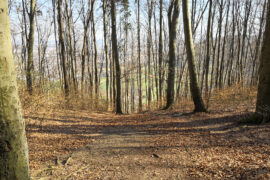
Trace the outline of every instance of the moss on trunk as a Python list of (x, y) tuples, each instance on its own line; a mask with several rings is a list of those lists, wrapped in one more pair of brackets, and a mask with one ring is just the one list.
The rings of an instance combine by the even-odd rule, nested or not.
[(9, 23), (8, 10), (8, 5), (7, 1), (5, 1), (0, 3), (0, 180), (12, 180), (18, 179), (22, 180), (29, 179), (28, 152), (27, 143), (25, 133), (25, 125), (21, 115), (21, 112), (16, 79), (16, 75), (13, 57), (12, 53), (11, 38), (10, 27)]

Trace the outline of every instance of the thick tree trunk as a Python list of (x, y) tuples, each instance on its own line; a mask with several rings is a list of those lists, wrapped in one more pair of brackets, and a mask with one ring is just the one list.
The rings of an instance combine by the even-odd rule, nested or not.
[(164, 109), (168, 109), (169, 108), (173, 105), (174, 101), (174, 92), (175, 76), (175, 72), (176, 52), (176, 36), (178, 25), (180, 10), (180, 0), (173, 0), (170, 5), (168, 13), (169, 36), (169, 62), (168, 71), (167, 90), (167, 101), (166, 105)]
[(195, 55), (193, 42), (191, 25), (189, 9), (189, 0), (183, 0), (182, 4), (183, 10), (184, 31), (185, 33), (185, 42), (186, 46), (188, 63), (190, 78), (190, 87), (193, 100), (195, 107), (195, 112), (205, 112), (207, 111), (203, 102), (201, 95), (201, 93), (198, 86), (196, 71), (195, 62)]
[(28, 156), (28, 150), (26, 138), (25, 133), (25, 126), (24, 122), (22, 118), (17, 85), (15, 67), (12, 53), (11, 36), (8, 13), (8, 2), (3, 0), (0, 4), (0, 179), (7, 180), (20, 179), (25, 180), (30, 179), (29, 173)]
[(119, 60), (118, 48), (117, 41), (116, 24), (115, 0), (112, 0), (111, 3), (111, 14), (112, 32), (112, 51), (114, 63), (115, 78), (116, 86), (116, 98), (115, 108), (116, 114), (122, 114), (121, 101), (121, 72)]
[(33, 59), (33, 55), (34, 37), (34, 22), (35, 12), (36, 2), (35, 0), (31, 0), (30, 5), (30, 14), (29, 12), (30, 27), (28, 43), (28, 54), (27, 71), (26, 75), (27, 83), (27, 89), (30, 95), (31, 94), (33, 93), (33, 76), (34, 68)]
[(263, 43), (262, 47), (260, 60), (259, 81), (258, 94), (257, 98), (256, 113), (261, 116), (265, 118), (264, 121), (270, 121), (270, 3), (268, 3), (268, 7), (266, 23), (266, 24)]

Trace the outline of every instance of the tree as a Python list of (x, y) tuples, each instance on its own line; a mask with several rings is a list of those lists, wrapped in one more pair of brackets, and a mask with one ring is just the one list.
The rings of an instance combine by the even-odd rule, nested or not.
[(211, 47), (210, 49), (211, 43), (211, 27), (212, 11), (212, 0), (209, 0), (210, 4), (209, 2), (209, 12), (208, 16), (207, 31), (206, 38), (207, 44), (206, 46), (207, 50), (205, 62), (205, 89), (207, 95), (208, 93), (208, 81), (209, 69), (209, 65), (211, 53)]
[(265, 22), (265, 13), (267, 6), (267, 0), (264, 0), (262, 14), (260, 20), (260, 27), (258, 35), (258, 38), (256, 42), (254, 57), (252, 64), (252, 70), (251, 85), (253, 85), (257, 84), (258, 80), (258, 77), (256, 72), (255, 72), (258, 68), (255, 69), (257, 62), (257, 61), (259, 58), (259, 54), (261, 43), (262, 36), (263, 32), (263, 27), (264, 27), (263, 23)]
[(135, 1), (137, 2), (137, 31), (138, 47), (138, 75), (139, 81), (138, 79), (139, 83), (138, 82), (139, 86), (139, 101), (138, 105), (139, 103), (138, 109), (140, 113), (142, 110), (142, 80), (141, 75), (142, 77), (141, 62), (141, 47), (140, 43), (141, 45), (140, 37), (141, 39), (140, 30), (140, 0)]
[(160, 105), (162, 105), (162, 82), (163, 84), (162, 75), (162, 69), (163, 53), (163, 12), (162, 14), (163, 10), (163, 0), (160, 0), (160, 19), (159, 23), (160, 27), (158, 28), (160, 28), (159, 37), (159, 46), (158, 51), (159, 55), (158, 59), (159, 58), (158, 63), (159, 71), (158, 69), (159, 75), (159, 95)]
[(266, 25), (264, 34), (264, 38), (262, 47), (260, 60), (259, 81), (258, 91), (256, 109), (256, 113), (261, 119), (264, 118), (263, 121), (270, 121), (270, 3), (268, 3), (268, 9), (267, 14)]
[(24, 122), (22, 118), (21, 111), (18, 94), (18, 90), (17, 86), (16, 79), (15, 67), (13, 58), (11, 41), (11, 37), (8, 13), (8, 1), (6, 0), (0, 2), (0, 179), (6, 180), (15, 179), (29, 179), (28, 150), (26, 138), (25, 133), (25, 127)]
[(152, 37), (151, 24), (152, 20), (153, 8), (153, 0), (149, 0), (147, 1), (148, 17), (148, 22), (147, 39), (147, 46), (148, 68), (148, 80), (147, 78), (148, 86), (148, 91), (147, 89), (148, 97), (148, 109), (150, 109), (151, 99), (152, 99), (151, 90), (152, 85), (151, 82), (151, 75), (152, 77), (151, 70), (151, 51)]
[(175, 76), (175, 72), (176, 52), (176, 36), (178, 24), (179, 17), (180, 11), (180, 0), (172, 0), (169, 7), (168, 15), (169, 35), (169, 62), (168, 71), (167, 90), (167, 103), (165, 108), (163, 109), (167, 109), (169, 108), (173, 105), (174, 99), (174, 92)]
[(62, 13), (62, 0), (59, 0), (57, 1), (58, 5), (57, 7), (58, 11), (58, 16), (59, 40), (60, 45), (61, 49), (62, 66), (63, 71), (64, 83), (65, 97), (69, 96), (69, 88), (68, 77), (67, 70), (65, 49), (64, 34), (63, 30)]
[(127, 114), (129, 110), (129, 88), (130, 80), (128, 68), (129, 68), (128, 55), (128, 38), (131, 24), (129, 22), (130, 13), (129, 8), (129, 0), (123, 0), (122, 2), (123, 10), (120, 11), (124, 11), (122, 19), (123, 19), (124, 40), (123, 49), (124, 70), (124, 76), (125, 88), (123, 88), (125, 92), (124, 93), (124, 110)]
[(183, 12), (184, 31), (185, 35), (185, 42), (187, 54), (188, 64), (190, 80), (190, 87), (191, 93), (195, 107), (195, 112), (205, 112), (207, 111), (203, 102), (201, 95), (201, 93), (198, 86), (196, 71), (195, 62), (195, 55), (193, 41), (192, 33), (190, 16), (189, 7), (189, 0), (183, 0), (182, 4)]
[[(73, 14), (72, 9), (72, 2), (67, 0), (65, 0), (65, 8), (66, 26), (66, 32), (67, 50), (67, 56), (69, 60), (70, 58), (69, 64), (70, 74), (72, 81), (72, 86), (75, 93), (77, 93), (77, 85), (76, 68), (76, 42), (74, 42), (74, 47), (73, 49), (72, 40), (72, 33), (74, 30)], [(76, 41), (74, 37), (75, 35), (73, 32), (73, 41)]]
[(95, 93), (97, 99), (99, 95), (98, 94), (99, 85), (98, 82), (98, 73), (97, 56), (97, 50), (96, 35), (95, 24), (94, 20), (95, 22), (94, 15), (94, 8), (95, 0), (92, 0), (91, 3), (91, 12), (90, 10), (91, 14), (90, 17), (91, 17), (92, 27), (93, 43), (94, 47), (94, 60), (95, 80), (94, 78), (95, 86)]
[(103, 0), (103, 24), (104, 40), (104, 47), (106, 63), (106, 99), (108, 104), (109, 97), (108, 93), (109, 83), (109, 65), (108, 67), (109, 63), (108, 49), (107, 40), (107, 8), (106, 10), (107, 6), (107, 0)]
[[(84, 30), (83, 40), (83, 44), (81, 52), (81, 84), (81, 89), (82, 93), (84, 91), (84, 87), (85, 71), (85, 65), (86, 53), (88, 49), (88, 42), (87, 44), (88, 34), (89, 26), (93, 9), (91, 5), (90, 7), (90, 3), (88, 3), (88, 9), (86, 13), (87, 14), (82, 13), (83, 18), (82, 18)], [(82, 4), (82, 12), (84, 12), (84, 4)]]
[(121, 71), (119, 61), (118, 47), (117, 42), (116, 23), (115, 0), (112, 0), (111, 3), (111, 15), (112, 33), (112, 52), (114, 64), (115, 77), (116, 87), (115, 110), (116, 114), (122, 114), (121, 101)]
[(27, 71), (26, 75), (27, 81), (27, 87), (29, 94), (32, 94), (33, 90), (32, 79), (34, 68), (33, 59), (33, 55), (34, 37), (34, 22), (35, 12), (36, 2), (35, 0), (31, 0), (30, 5), (30, 14), (29, 12), (30, 27), (28, 43), (28, 56)]

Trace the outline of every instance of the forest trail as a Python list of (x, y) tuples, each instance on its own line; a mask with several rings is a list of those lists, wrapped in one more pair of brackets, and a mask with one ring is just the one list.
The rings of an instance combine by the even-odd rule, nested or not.
[(193, 113), (189, 110), (158, 111), (127, 115), (116, 115), (109, 113), (91, 113), (84, 111), (75, 111), (63, 110), (51, 113), (47, 111), (41, 114), (25, 116), (27, 135), (29, 147), (29, 155), (32, 179), (270, 179), (270, 124), (260, 125), (245, 125), (237, 123), (241, 119), (248, 117), (255, 107), (248, 101), (244, 101), (234, 106), (219, 104), (209, 113)]
[[(48, 165), (41, 171), (37, 171), (39, 172), (34, 179), (183, 179), (184, 175), (181, 163), (182, 155), (173, 156), (162, 150), (167, 147), (157, 147), (152, 140), (154, 135), (158, 136), (158, 133), (151, 133), (140, 131), (130, 127), (122, 126), (124, 127), (108, 127), (103, 129), (102, 132), (90, 134), (95, 137), (93, 142), (67, 155), (57, 157), (57, 162)], [(175, 158), (179, 163), (175, 164)]]

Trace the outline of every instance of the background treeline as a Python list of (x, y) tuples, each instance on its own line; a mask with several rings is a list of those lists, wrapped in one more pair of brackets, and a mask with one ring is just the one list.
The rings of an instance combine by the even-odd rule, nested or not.
[[(165, 107), (169, 108), (173, 103), (181, 102), (181, 99), (191, 97), (190, 88), (191, 83), (189, 71), (190, 65), (194, 66), (196, 80), (201, 94), (207, 104), (213, 90), (226, 88), (237, 84), (243, 87), (258, 85), (258, 78), (259, 60), (265, 27), (267, 7), (267, 0), (190, 0), (189, 8), (194, 47), (194, 64), (188, 64), (188, 57), (184, 29), (183, 12), (180, 3), (186, 3), (185, 1), (153, 0), (123, 0), (119, 1), (79, 0), (9, 0), (9, 11), (11, 23), (13, 50), (18, 66), (20, 84), (25, 86), (29, 95), (37, 93), (46, 94), (62, 93), (68, 103), (73, 98), (91, 102), (90, 108), (103, 108), (126, 113)], [(174, 43), (175, 51), (172, 57), (170, 50)]]

